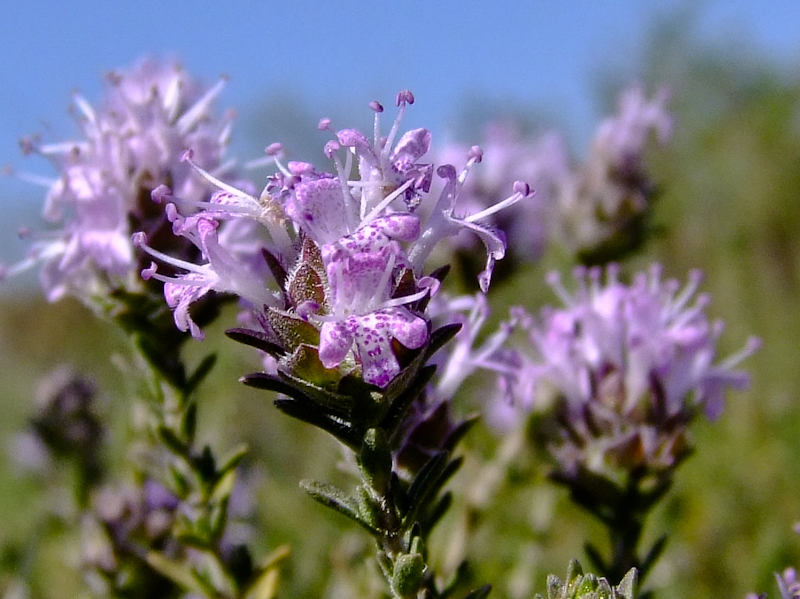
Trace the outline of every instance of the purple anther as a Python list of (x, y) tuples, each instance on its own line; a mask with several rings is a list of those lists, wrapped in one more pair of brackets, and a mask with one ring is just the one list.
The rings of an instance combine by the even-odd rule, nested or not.
[(454, 166), (449, 164), (445, 164), (438, 167), (436, 172), (439, 177), (447, 179), (452, 180), (456, 178), (456, 170)]
[(527, 197), (531, 192), (530, 186), (526, 183), (522, 181), (518, 180), (514, 182), (512, 187), (515, 192), (520, 194), (524, 197)]
[(147, 268), (143, 269), (141, 272), (141, 278), (146, 281), (151, 279), (157, 271), (157, 266), (155, 262), (151, 262), (151, 265)]
[(415, 98), (412, 92), (408, 90), (403, 90), (397, 94), (396, 101), (396, 106), (400, 106), (403, 104), (407, 104), (411, 105), (415, 102)]

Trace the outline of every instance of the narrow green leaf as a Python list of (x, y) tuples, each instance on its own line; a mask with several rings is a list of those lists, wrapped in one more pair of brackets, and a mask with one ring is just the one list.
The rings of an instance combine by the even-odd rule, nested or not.
[(196, 401), (190, 400), (182, 416), (180, 426), (182, 435), (186, 439), (186, 443), (189, 447), (194, 443), (197, 425), (197, 417), (198, 407)]
[(225, 331), (226, 335), (233, 340), (238, 342), (261, 350), (275, 357), (280, 357), (286, 353), (285, 349), (279, 345), (273, 337), (266, 332), (253, 330), (242, 328), (232, 328)]
[[(398, 387), (402, 392), (398, 393), (391, 401), (389, 408), (379, 424), (381, 428), (385, 430), (388, 437), (393, 437), (397, 429), (402, 422), (409, 408), (417, 397), (423, 392), (436, 371), (436, 367), (431, 365), (420, 368), (415, 377), (404, 387)], [(394, 388), (392, 384), (390, 387)], [(388, 393), (387, 396), (391, 397)]]
[(228, 500), (234, 488), (237, 476), (237, 472), (234, 470), (227, 470), (219, 479), (212, 490), (209, 498), (212, 503), (217, 503)]
[(170, 559), (162, 554), (155, 551), (150, 551), (145, 556), (146, 562), (155, 570), (167, 578), (171, 580), (186, 590), (205, 595), (203, 586), (197, 581), (191, 570), (186, 564), (174, 561)]
[(437, 486), (438, 483), (448, 464), (448, 452), (444, 451), (440, 451), (435, 454), (423, 467), (414, 479), (408, 491), (408, 497), (409, 509), (403, 518), (406, 524), (413, 522), (419, 510)]
[(162, 440), (169, 450), (173, 452), (174, 454), (184, 458), (189, 458), (190, 449), (171, 429), (161, 424), (157, 429), (158, 436)]
[(216, 461), (210, 446), (205, 444), (200, 454), (194, 456), (191, 461), (193, 468), (203, 482), (215, 484), (218, 478), (216, 466)]
[(187, 395), (193, 392), (202, 382), (211, 371), (216, 363), (217, 359), (216, 354), (210, 354), (204, 358), (195, 370), (189, 377), (183, 389), (184, 393)]
[(302, 480), (300, 485), (311, 497), (320, 503), (335, 510), (349, 518), (365, 528), (373, 535), (378, 535), (379, 531), (370, 525), (370, 523), (364, 520), (359, 513), (359, 507), (355, 500), (348, 496), (345, 492), (330, 484), (311, 480)]
[(489, 596), (492, 589), (492, 585), (488, 584), (484, 586), (472, 591), (463, 598), (465, 599), (484, 599)]
[(218, 471), (220, 475), (224, 475), (229, 471), (235, 469), (247, 455), (249, 451), (248, 445), (240, 444), (228, 455), (222, 459)]
[(358, 460), (363, 477), (371, 487), (381, 495), (386, 495), (392, 472), (392, 455), (386, 437), (381, 429), (370, 428), (364, 438)]
[(636, 589), (638, 574), (636, 568), (631, 568), (626, 574), (616, 588), (617, 593), (621, 599), (634, 599)]
[(584, 546), (584, 550), (590, 561), (594, 569), (601, 572), (607, 572), (608, 568), (604, 559), (597, 548), (591, 543), (587, 542)]
[(317, 427), (327, 432), (349, 447), (354, 451), (358, 451), (361, 444), (361, 438), (347, 421), (320, 413), (316, 406), (307, 401), (300, 401), (296, 399), (281, 398), (274, 401), (274, 405), (285, 414)]
[(434, 354), (446, 344), (455, 337), (462, 327), (462, 325), (458, 323), (452, 323), (435, 329), (431, 332), (429, 344), (426, 353), (426, 361)]

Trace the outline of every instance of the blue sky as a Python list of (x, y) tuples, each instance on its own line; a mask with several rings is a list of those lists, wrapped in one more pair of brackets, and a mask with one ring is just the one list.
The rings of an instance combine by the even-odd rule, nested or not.
[[(464, 0), (293, 0), (281, 3), (263, 0), (82, 0), (78, 4), (59, 0), (5, 3), (0, 28), (0, 164), (35, 172), (47, 172), (47, 165), (35, 159), (21, 159), (17, 143), (20, 136), (47, 130), (49, 139), (69, 138), (74, 130), (67, 113), (72, 90), (78, 90), (93, 102), (99, 97), (101, 73), (130, 65), (144, 54), (178, 56), (190, 72), (209, 82), (226, 73), (230, 78), (220, 106), (236, 108), (243, 117), (253, 113), (260, 100), (283, 91), (298, 97), (314, 119), (343, 111), (350, 115), (374, 98), (390, 104), (397, 89), (410, 88), (417, 98), (409, 126), (429, 126), (436, 133), (447, 132), (470, 96), (521, 106), (547, 107), (566, 124), (573, 136), (589, 135), (598, 116), (597, 81), (601, 73), (620, 68), (634, 76), (642, 42), (659, 15), (669, 15), (687, 5), (687, 0), (529, 0), (516, 2)], [(696, 0), (689, 4), (696, 12), (697, 34), (702, 37), (750, 43), (786, 63), (800, 59), (800, 0)], [(7, 205), (41, 197), (40, 190), (6, 177), (0, 180), (0, 201)], [(0, 225), (0, 259), (11, 260), (8, 242), (19, 224), (6, 217)]]

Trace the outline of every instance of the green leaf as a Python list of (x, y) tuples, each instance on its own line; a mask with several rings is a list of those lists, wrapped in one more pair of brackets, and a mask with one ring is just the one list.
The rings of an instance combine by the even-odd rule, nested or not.
[(272, 336), (265, 332), (241, 328), (233, 328), (225, 331), (226, 335), (233, 340), (238, 342), (261, 350), (277, 358), (285, 354), (286, 350), (275, 342), (276, 341)]
[(372, 526), (369, 522), (364, 520), (359, 512), (359, 507), (355, 500), (348, 496), (345, 492), (330, 484), (311, 480), (302, 480), (300, 485), (311, 497), (320, 503), (335, 510), (349, 518), (365, 528), (372, 534), (376, 536), (380, 534), (378, 530)]
[(190, 449), (171, 429), (161, 424), (157, 429), (157, 434), (167, 447), (171, 451), (178, 456), (189, 459)]
[(392, 457), (388, 442), (382, 430), (371, 427), (367, 432), (364, 438), (358, 460), (363, 477), (370, 486), (382, 496), (386, 496), (392, 472)]
[(212, 503), (219, 503), (227, 500), (230, 496), (234, 488), (237, 476), (237, 472), (232, 469), (224, 473), (219, 479), (212, 489), (209, 499)]
[(594, 545), (587, 541), (584, 546), (584, 550), (592, 564), (593, 567), (598, 571), (605, 572), (609, 569), (599, 551)]
[(638, 575), (635, 568), (631, 568), (626, 574), (616, 588), (617, 595), (623, 599), (635, 599), (635, 594)]
[(196, 433), (198, 408), (196, 401), (189, 401), (181, 418), (180, 428), (182, 436), (186, 439), (186, 445), (191, 446), (194, 442)]
[(432, 331), (428, 347), (426, 351), (426, 361), (434, 354), (446, 344), (455, 337), (462, 327), (462, 325), (458, 323), (452, 323), (438, 328)]
[(190, 567), (183, 563), (172, 560), (160, 553), (155, 551), (150, 551), (145, 556), (145, 560), (153, 569), (180, 586), (185, 590), (205, 595), (205, 590), (197, 580)]
[(235, 469), (247, 455), (249, 451), (248, 445), (240, 444), (227, 456), (221, 460), (221, 465), (218, 471), (220, 475), (224, 475), (229, 471)]
[(285, 381), (295, 389), (302, 392), (304, 396), (333, 414), (340, 416), (348, 416), (354, 404), (354, 399), (347, 394), (331, 390), (334, 385), (338, 385), (342, 378), (338, 370), (325, 368), (319, 359), (317, 349), (302, 343), (293, 354), (286, 364), (286, 370), (282, 367), (278, 374)]
[(492, 589), (492, 585), (488, 584), (472, 591), (463, 598), (465, 599), (484, 599), (489, 596)]
[(277, 408), (288, 415), (317, 427), (327, 432), (349, 447), (354, 451), (358, 451), (361, 443), (361, 436), (355, 431), (350, 423), (341, 419), (321, 413), (318, 407), (307, 400), (303, 401), (297, 399), (279, 398), (273, 402)]
[(398, 556), (393, 565), (393, 573), (391, 583), (392, 589), (396, 595), (403, 599), (415, 599), (422, 584), (423, 578), (426, 568), (425, 560), (421, 554), (417, 553), (411, 553)]
[(185, 499), (190, 492), (191, 488), (186, 476), (172, 464), (169, 464), (168, 471), (172, 487), (171, 489), (178, 498)]
[(665, 534), (658, 538), (645, 557), (641, 562), (640, 568), (638, 573), (641, 578), (644, 579), (665, 548), (669, 537)]
[[(397, 377), (387, 389), (387, 397), (392, 398), (389, 408), (379, 424), (389, 437), (393, 437), (397, 429), (403, 421), (410, 406), (424, 390), (436, 371), (436, 367), (431, 365), (420, 368), (415, 374), (414, 378), (410, 381)], [(396, 393), (393, 397), (389, 391)], [(395, 386), (395, 381), (399, 382)]]
[(216, 354), (208, 354), (201, 362), (192, 374), (190, 375), (183, 388), (184, 394), (188, 395), (193, 392), (202, 382), (211, 371), (216, 363), (217, 359)]
[(218, 477), (216, 466), (216, 461), (209, 445), (205, 445), (200, 454), (194, 456), (191, 461), (193, 468), (203, 482), (206, 483), (216, 484)]
[(265, 314), (271, 328), (280, 339), (284, 346), (293, 351), (301, 344), (305, 344), (315, 346), (319, 346), (319, 332), (312, 324), (296, 315), (285, 311), (272, 308), (267, 308)]
[(429, 497), (435, 494), (439, 487), (439, 483), (448, 466), (448, 460), (449, 454), (445, 451), (440, 451), (435, 454), (423, 467), (414, 479), (407, 493), (408, 499), (409, 509), (407, 513), (403, 515), (403, 520), (406, 525), (412, 523), (423, 506)]

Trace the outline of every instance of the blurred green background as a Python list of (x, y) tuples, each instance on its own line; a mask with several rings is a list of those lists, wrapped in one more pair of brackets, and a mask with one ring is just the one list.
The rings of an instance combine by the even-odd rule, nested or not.
[[(711, 315), (727, 323), (721, 342), (721, 357), (738, 350), (751, 333), (763, 338), (763, 348), (744, 365), (754, 375), (751, 391), (730, 395), (726, 411), (717, 423), (698, 422), (693, 431), (697, 452), (680, 470), (675, 488), (650, 520), (645, 535), (651, 540), (663, 532), (671, 533), (666, 552), (648, 582), (660, 599), (740, 597), (754, 590), (776, 596), (772, 572), (800, 562), (800, 540), (791, 530), (800, 517), (800, 283), (800, 71), (768, 63), (754, 47), (735, 44), (706, 45), (685, 35), (680, 17), (655, 29), (642, 57), (641, 77), (650, 85), (665, 83), (672, 88), (676, 129), (673, 143), (651, 155), (652, 172), (662, 191), (656, 210), (658, 233), (625, 268), (630, 271), (660, 260), (669, 274), (683, 280), (691, 267), (706, 272), (703, 290), (712, 293)], [(21, 471), (10, 457), (14, 440), (33, 413), (32, 399), (38, 378), (64, 362), (96, 378), (105, 399), (101, 408), (112, 424), (110, 456), (122, 464), (130, 407), (119, 389), (126, 384), (110, 357), (128, 355), (127, 339), (71, 300), (48, 306), (36, 293), (3, 294), (0, 310), (1, 443), (0, 480), (0, 592), (14, 571), (31, 578), (33, 597), (81, 597), (75, 535), (49, 525), (44, 515), (57, 502), (41, 479)], [(199, 357), (214, 345), (222, 360), (202, 391), (201, 426), (205, 438), (221, 451), (245, 440), (254, 449), (249, 461), (259, 469), (257, 502), (263, 535), (257, 543), (264, 553), (288, 542), (294, 551), (283, 571), (281, 597), (369, 597), (373, 585), (359, 561), (373, 552), (368, 540), (344, 520), (304, 497), (297, 485), (299, 478), (314, 478), (347, 484), (347, 477), (335, 470), (341, 455), (333, 441), (275, 411), (267, 394), (242, 387), (238, 377), (259, 367), (248, 350), (224, 339), (222, 325), (208, 332), (203, 346), (191, 349)], [(565, 491), (546, 485), (541, 460), (527, 447), (513, 452), (505, 468), (496, 469), (497, 439), (480, 424), (463, 445), (470, 455), (451, 486), (461, 498), (433, 538), (431, 553), (443, 570), (463, 549), (472, 561), (475, 581), (495, 583), (494, 597), (522, 598), (544, 591), (547, 572), (563, 575), (570, 557), (583, 558), (582, 543), (587, 537), (602, 545), (602, 530), (568, 503)], [(524, 294), (529, 310), (556, 301), (542, 281), (548, 268), (564, 266), (550, 254), (519, 277), (491, 290), (497, 318)], [(598, 73), (598, 102), (611, 114), (616, 94), (630, 73)], [(463, 500), (491, 487), (495, 492), (478, 507)], [(504, 111), (501, 105), (476, 111), (465, 102), (463, 115)], [(563, 123), (570, 117), (554, 108), (547, 111)], [(461, 415), (475, 407), (456, 403)]]

